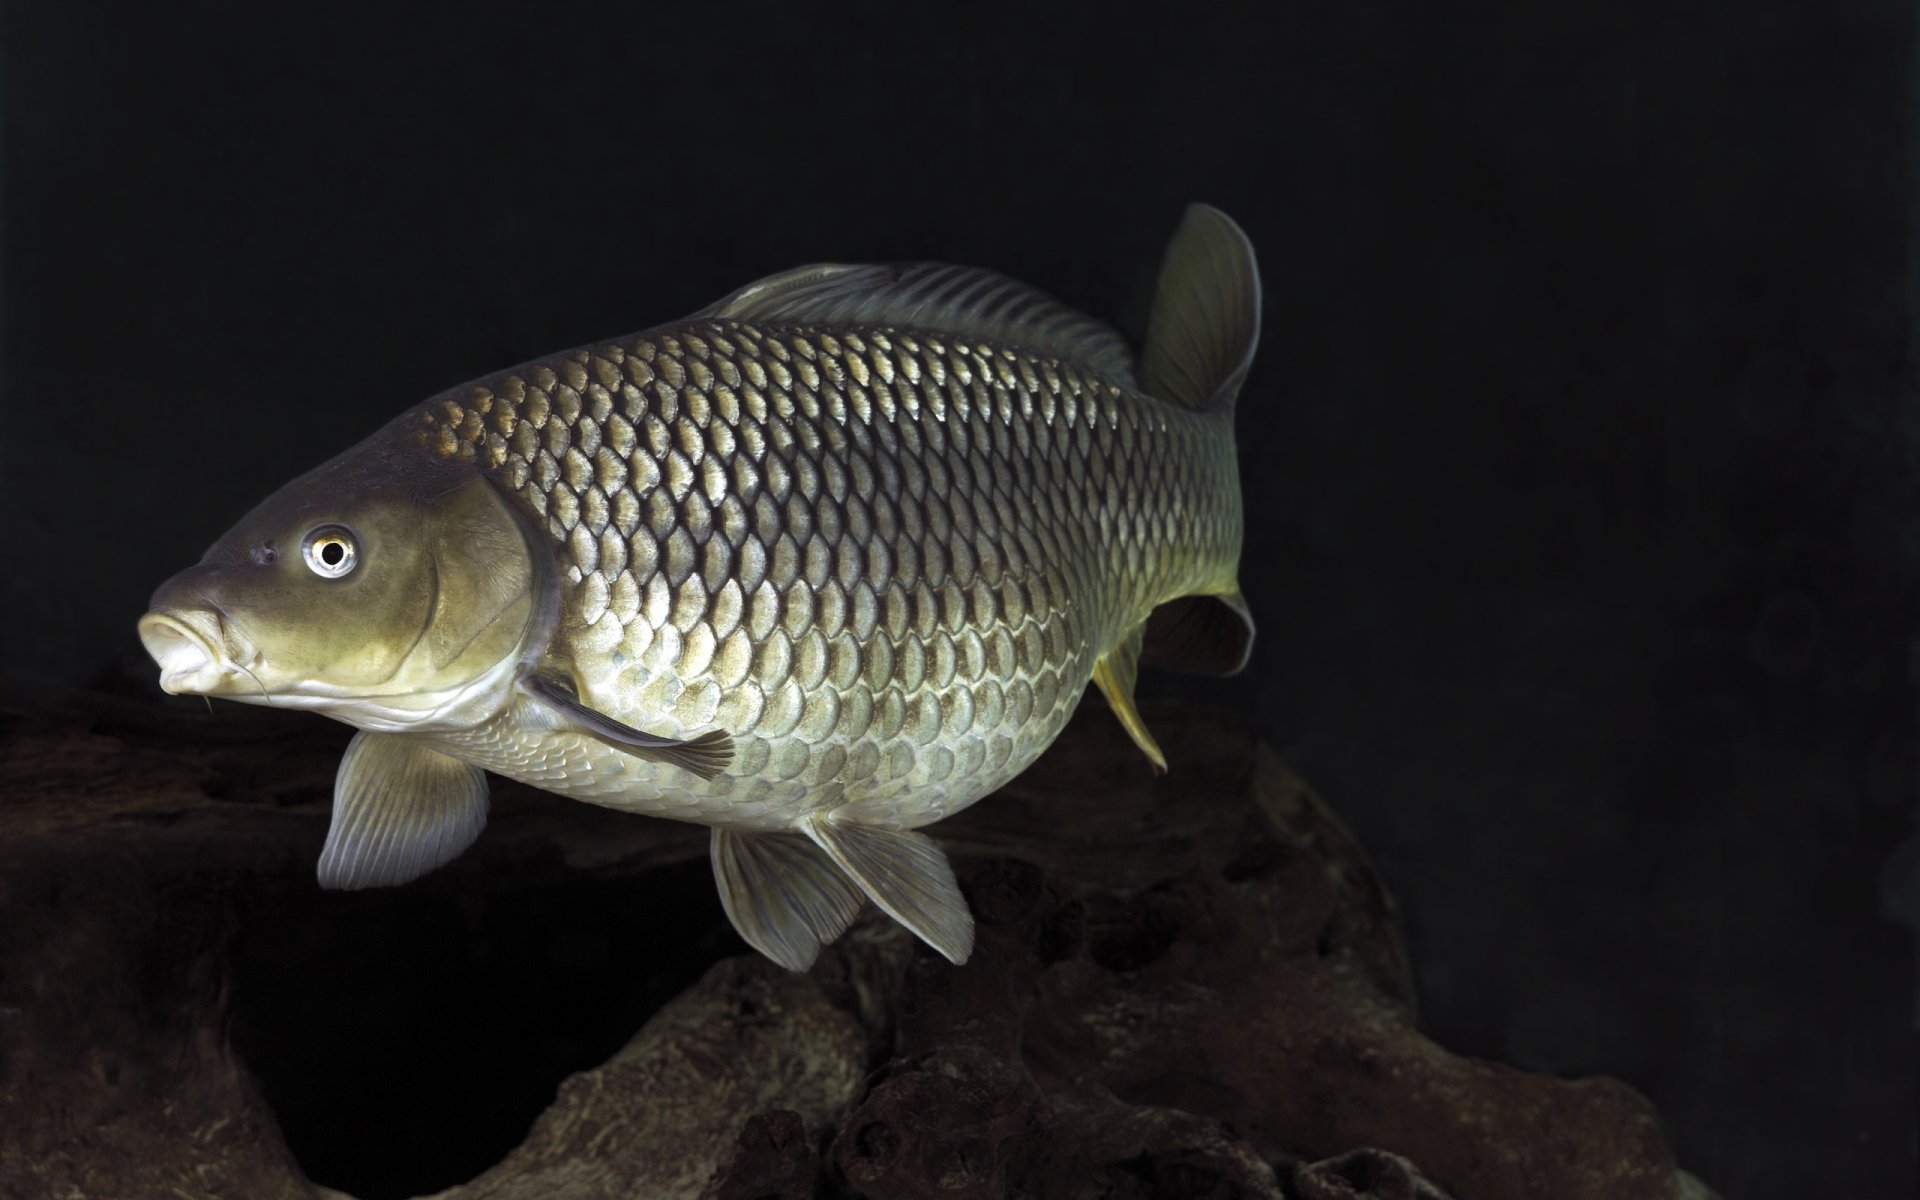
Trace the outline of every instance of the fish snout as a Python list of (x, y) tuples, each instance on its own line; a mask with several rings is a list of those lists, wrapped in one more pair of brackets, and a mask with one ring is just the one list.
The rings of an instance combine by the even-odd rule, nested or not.
[(160, 686), (170, 694), (206, 694), (212, 691), (228, 674), (214, 640), (179, 615), (152, 610), (139, 620), (138, 631), (144, 647), (161, 669)]

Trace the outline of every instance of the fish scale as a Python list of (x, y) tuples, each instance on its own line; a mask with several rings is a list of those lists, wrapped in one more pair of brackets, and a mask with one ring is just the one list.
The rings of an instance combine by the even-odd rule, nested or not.
[(483, 465), (544, 525), (566, 577), (557, 641), (588, 704), (629, 724), (685, 737), (716, 726), (733, 734), (739, 757), (712, 781), (624, 755), (594, 740), (487, 726), (446, 740), (480, 766), (585, 799), (669, 817), (695, 810), (745, 828), (777, 828), (823, 808), (869, 823), (912, 827), (936, 820), (1021, 771), (1065, 725), (1094, 659), (1157, 604), (1232, 571), (1240, 534), (1227, 422), (1089, 379), (1071, 364), (1006, 347), (879, 329), (766, 328), (709, 320), (573, 352), (480, 381), (420, 406), (417, 437), (440, 455)]
[(1058, 734), (1091, 679), (1155, 769), (1167, 764), (1131, 697), (1142, 660), (1225, 674), (1245, 664), (1254, 630), (1236, 581), (1242, 522), (1230, 421), (1259, 333), (1259, 288), (1250, 245), (1224, 214), (1195, 205), (1170, 244), (1139, 357), (1109, 329), (1002, 275), (939, 264), (803, 267), (752, 283), (690, 318), (497, 373), (419, 404), (369, 439), (276, 492), (156, 594), (140, 630), (168, 689), (315, 709), (360, 728), (342, 761), (318, 879), (328, 888), (401, 884), (458, 856), (485, 826), (488, 770), (579, 800), (708, 824), (722, 906), (748, 943), (789, 968), (805, 969), (869, 899), (955, 963), (971, 952), (972, 923), (949, 863), (920, 828), (983, 797), (1028, 765)]

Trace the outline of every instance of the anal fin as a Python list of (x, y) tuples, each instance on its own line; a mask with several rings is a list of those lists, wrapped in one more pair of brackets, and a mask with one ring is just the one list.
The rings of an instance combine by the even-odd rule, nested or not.
[(825, 852), (804, 834), (731, 830), (715, 827), (711, 838), (711, 860), (722, 904), (734, 926), (748, 944), (788, 970), (803, 971), (813, 964), (822, 945), (832, 942), (851, 924), (863, 901), (863, 895)]
[(1129, 735), (1151, 762), (1156, 774), (1164, 774), (1168, 769), (1164, 754), (1137, 711), (1133, 697), (1144, 630), (1143, 625), (1135, 628), (1111, 651), (1096, 661), (1092, 678)]
[(331, 823), (317, 869), (320, 886), (331, 889), (355, 889), (407, 883), (452, 860), (469, 847), (484, 827), (488, 808), (488, 787), (484, 771), (401, 735), (361, 731), (351, 741), (336, 775)]
[(965, 962), (971, 952), (974, 932), (973, 919), (944, 852), (931, 838), (916, 832), (835, 822), (823, 814), (807, 820), (804, 830), (875, 904), (956, 965)]

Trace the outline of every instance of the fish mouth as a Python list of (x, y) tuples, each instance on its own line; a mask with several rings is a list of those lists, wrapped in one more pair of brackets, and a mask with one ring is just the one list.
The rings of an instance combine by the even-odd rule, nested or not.
[(230, 673), (215, 640), (178, 615), (156, 611), (147, 613), (139, 620), (138, 631), (144, 647), (161, 669), (160, 687), (169, 694), (211, 694)]

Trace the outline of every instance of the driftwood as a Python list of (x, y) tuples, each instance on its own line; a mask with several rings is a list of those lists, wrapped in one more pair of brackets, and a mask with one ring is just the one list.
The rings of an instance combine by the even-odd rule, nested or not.
[(805, 977), (750, 956), (726, 928), (705, 869), (705, 830), (616, 814), (498, 783), (490, 828), (465, 858), (407, 889), (346, 896), (313, 884), (333, 768), (348, 731), (311, 716), (153, 700), (130, 691), (0, 707), (0, 1194), (9, 1197), (384, 1197), (436, 1192), (444, 1200), (562, 1197), (919, 1197), (1658, 1198), (1708, 1195), (1672, 1163), (1655, 1114), (1639, 1095), (1613, 1080), (1563, 1081), (1451, 1055), (1417, 1033), (1410, 976), (1389, 900), (1359, 849), (1315, 794), (1232, 717), (1179, 704), (1146, 707), (1174, 771), (1156, 781), (1110, 715), (1091, 704), (1042, 762), (1003, 792), (940, 826), (980, 923), (974, 959), (958, 970), (871, 913)]

